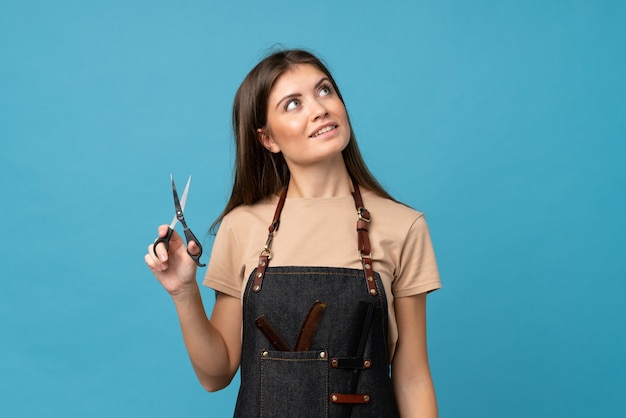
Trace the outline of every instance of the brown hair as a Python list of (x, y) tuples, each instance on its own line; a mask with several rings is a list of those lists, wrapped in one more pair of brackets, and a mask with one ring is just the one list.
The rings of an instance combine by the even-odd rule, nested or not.
[[(236, 207), (243, 204), (249, 205), (275, 194), (288, 184), (290, 175), (288, 167), (281, 153), (275, 154), (266, 149), (258, 138), (257, 129), (266, 127), (268, 99), (274, 84), (281, 75), (299, 65), (312, 65), (327, 76), (339, 98), (345, 103), (337, 85), (325, 64), (313, 54), (304, 50), (294, 49), (274, 52), (258, 63), (247, 75), (237, 91), (234, 99), (232, 120), (236, 149), (234, 182), (231, 196), (225, 208), (210, 228), (213, 233), (226, 214)], [(350, 141), (342, 153), (349, 175), (360, 185), (385, 198), (393, 199), (377, 181), (368, 169), (359, 150), (352, 127), (350, 127)]]

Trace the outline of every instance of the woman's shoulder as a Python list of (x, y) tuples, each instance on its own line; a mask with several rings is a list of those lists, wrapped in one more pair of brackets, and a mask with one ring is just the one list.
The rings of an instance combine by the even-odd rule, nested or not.
[(224, 216), (221, 224), (236, 225), (246, 225), (250, 222), (266, 221), (269, 224), (272, 220), (273, 212), (279, 197), (272, 194), (272, 196), (265, 198), (260, 201), (253, 204), (243, 204), (236, 207)]
[(374, 192), (368, 190), (363, 192), (363, 201), (366, 208), (371, 214), (372, 218), (379, 217), (393, 220), (396, 222), (406, 221), (411, 223), (418, 219), (424, 217), (423, 213), (403, 203), (380, 196)]
[(409, 242), (422, 241), (428, 238), (429, 230), (424, 213), (402, 203), (382, 197), (373, 193), (368, 193), (363, 195), (364, 204), (371, 215), (371, 233), (381, 242), (401, 242), (405, 244)]

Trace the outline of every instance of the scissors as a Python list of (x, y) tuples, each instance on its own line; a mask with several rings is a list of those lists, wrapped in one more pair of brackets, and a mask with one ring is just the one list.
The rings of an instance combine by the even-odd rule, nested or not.
[(175, 215), (168, 228), (168, 232), (164, 237), (160, 237), (156, 239), (153, 245), (153, 254), (158, 257), (156, 252), (156, 248), (159, 243), (164, 243), (166, 250), (169, 250), (169, 242), (175, 226), (179, 221), (183, 225), (185, 237), (188, 245), (192, 241), (199, 247), (199, 252), (196, 256), (187, 250), (188, 255), (193, 259), (197, 266), (203, 267), (207, 264), (202, 264), (199, 260), (202, 254), (202, 247), (199, 241), (188, 227), (185, 220), (183, 213), (186, 203), (191, 177), (189, 176), (187, 183), (183, 192), (182, 199), (179, 199), (176, 187), (174, 182), (173, 175), (170, 175), (171, 179), (175, 210)]

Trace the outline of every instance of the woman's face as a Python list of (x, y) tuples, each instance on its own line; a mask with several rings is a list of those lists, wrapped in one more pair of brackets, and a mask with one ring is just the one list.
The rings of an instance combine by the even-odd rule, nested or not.
[(260, 140), (266, 148), (275, 153), (281, 152), (291, 170), (297, 166), (307, 166), (337, 157), (350, 141), (350, 128), (344, 104), (338, 96), (327, 76), (313, 65), (304, 64), (280, 75), (270, 93), (267, 112), (267, 127), (258, 130)]

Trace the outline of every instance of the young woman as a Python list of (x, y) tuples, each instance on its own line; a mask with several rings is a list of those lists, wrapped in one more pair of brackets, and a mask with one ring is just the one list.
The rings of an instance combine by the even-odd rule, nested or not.
[[(240, 367), (242, 380), (234, 416), (323, 417), (363, 416), (388, 417), (437, 417), (437, 406), (428, 362), (426, 339), (426, 294), (441, 287), (428, 229), (422, 214), (393, 200), (370, 174), (359, 152), (341, 94), (331, 74), (320, 60), (305, 50), (285, 50), (266, 57), (247, 75), (234, 98), (233, 121), (236, 146), (236, 171), (231, 199), (214, 225), (219, 226), (204, 284), (216, 290), (217, 297), (211, 317), (207, 319), (196, 280), (196, 265), (186, 252), (197, 253), (198, 248), (192, 241), (187, 247), (175, 232), (167, 252), (164, 245), (150, 246), (144, 260), (176, 304), (186, 347), (199, 381), (210, 392), (226, 387)], [(167, 235), (167, 225), (158, 228), (159, 238)]]

